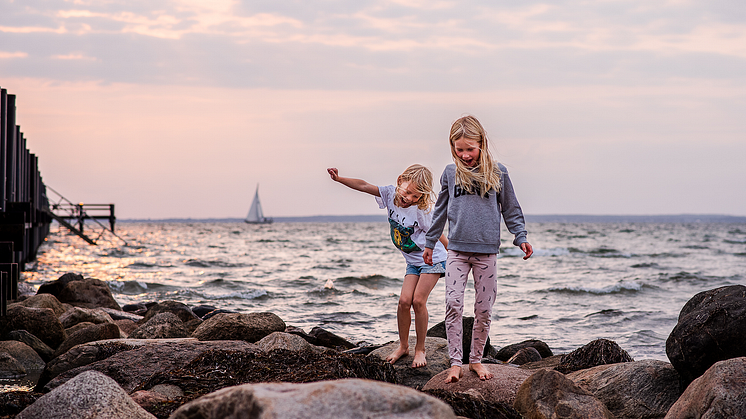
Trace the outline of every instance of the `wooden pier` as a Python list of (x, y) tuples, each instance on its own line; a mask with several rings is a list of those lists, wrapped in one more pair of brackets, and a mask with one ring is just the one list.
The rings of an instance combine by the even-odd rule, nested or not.
[(84, 233), (84, 220), (92, 220), (106, 229), (97, 219), (108, 219), (112, 235), (115, 221), (114, 204), (73, 204), (63, 198), (64, 202), (56, 203), (50, 206), (46, 187), (39, 172), (37, 156), (29, 152), (24, 136), (16, 122), (16, 97), (0, 87), (0, 317), (6, 314), (7, 300), (15, 300), (18, 296), (18, 282), (26, 264), (36, 259), (38, 249), (49, 234), (51, 221), (56, 220), (92, 245), (96, 241)]

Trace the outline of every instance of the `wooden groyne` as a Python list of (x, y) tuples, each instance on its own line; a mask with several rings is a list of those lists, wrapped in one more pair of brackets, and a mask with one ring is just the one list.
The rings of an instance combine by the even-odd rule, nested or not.
[(5, 314), (7, 300), (16, 299), (20, 272), (25, 270), (25, 264), (35, 259), (37, 251), (48, 234), (51, 220), (45, 186), (40, 175), (37, 156), (28, 150), (24, 136), (16, 122), (16, 97), (0, 87), (0, 316)]

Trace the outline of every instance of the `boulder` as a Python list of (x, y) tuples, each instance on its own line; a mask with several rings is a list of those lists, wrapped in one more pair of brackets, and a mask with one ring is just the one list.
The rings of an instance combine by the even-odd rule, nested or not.
[(39, 372), (44, 369), (45, 365), (46, 365), (44, 361), (34, 349), (24, 343), (13, 340), (11, 341), (0, 341), (0, 353), (7, 353), (18, 361), (24, 368), (27, 372), (35, 371)]
[(64, 328), (51, 308), (31, 308), (19, 305), (13, 305), (7, 309), (6, 316), (0, 317), (0, 335), (4, 335), (15, 330), (25, 330), (37, 337), (48, 346), (52, 348), (58, 347), (66, 338)]
[(453, 419), (455, 415), (449, 406), (436, 398), (406, 387), (369, 380), (355, 379), (346, 379), (302, 384), (274, 383), (247, 384), (228, 388), (209, 394), (184, 405), (174, 412), (170, 419), (220, 419), (228, 417), (274, 418), (295, 419), (314, 417), (315, 418), (358, 419), (368, 417)]
[(746, 285), (733, 285), (702, 292), (697, 294), (685, 304), (679, 315), (678, 322), (670, 334), (666, 342), (666, 353), (671, 363), (681, 376), (682, 390), (693, 380), (701, 375), (717, 362), (727, 359), (746, 356)]
[(88, 322), (82, 322), (75, 324), (75, 325), (65, 329), (65, 332), (68, 337), (73, 334), (79, 331), (89, 327), (94, 326), (94, 323)]
[(664, 419), (705, 418), (746, 418), (746, 399), (743, 394), (746, 387), (746, 357), (739, 357), (717, 362), (702, 375), (693, 381), (669, 410)]
[(537, 362), (542, 360), (542, 357), (538, 350), (533, 347), (525, 347), (516, 352), (511, 358), (510, 357), (506, 363), (516, 365), (523, 365), (532, 362)]
[(217, 307), (209, 305), (199, 305), (192, 308), (191, 309), (194, 314), (198, 317), (204, 320), (204, 316), (209, 313), (213, 311), (218, 309)]
[(448, 404), (459, 418), (519, 419), (523, 419), (523, 416), (510, 405), (503, 403), (496, 403), (485, 400), (481, 395), (474, 391), (460, 392), (454, 392), (433, 389), (423, 391), (423, 392), (439, 399)]
[(44, 384), (42, 379), (49, 380), (49, 376), (43, 373), (37, 388), (44, 392), (49, 391), (63, 384), (81, 372), (91, 370), (100, 372), (114, 379), (123, 389), (129, 393), (133, 391), (147, 380), (158, 373), (169, 371), (185, 366), (197, 358), (208, 353), (229, 353), (233, 356), (260, 351), (256, 345), (241, 341), (224, 341), (202, 342), (190, 339), (172, 339), (156, 340), (131, 340), (135, 342), (153, 342), (128, 350), (119, 352), (100, 360), (76, 367), (61, 373)]
[(44, 362), (48, 362), (53, 358), (54, 350), (43, 342), (37, 337), (25, 330), (14, 330), (3, 336), (2, 340), (12, 340), (22, 342), (30, 347), (41, 357)]
[(139, 324), (143, 324), (158, 314), (165, 312), (169, 312), (177, 316), (182, 322), (186, 323), (192, 320), (202, 320), (197, 316), (196, 316), (188, 306), (180, 302), (168, 300), (150, 306), (144, 316), (139, 322)]
[(507, 361), (522, 349), (530, 347), (536, 349), (542, 358), (553, 357), (553, 353), (547, 344), (539, 340), (531, 339), (519, 343), (506, 346), (497, 351), (494, 357), (499, 360), (503, 361)]
[(284, 322), (275, 314), (266, 312), (258, 313), (220, 313), (206, 320), (192, 333), (192, 337), (196, 338), (201, 341), (219, 340), (238, 339), (253, 343), (274, 332), (281, 332), (285, 330), (286, 326)]
[(522, 383), (516, 394), (514, 408), (528, 419), (583, 418), (614, 419), (614, 417), (603, 404), (590, 393), (575, 384), (561, 373), (553, 370), (538, 370)]
[(48, 293), (54, 295), (60, 302), (70, 304), (74, 306), (88, 308), (97, 308), (104, 307), (121, 310), (120, 306), (113, 297), (107, 283), (95, 278), (85, 278), (80, 275), (68, 273), (52, 283), (43, 284), (39, 289), (38, 294)]
[(61, 316), (66, 311), (66, 307), (54, 296), (50, 294), (39, 294), (35, 295), (32, 295), (20, 302), (9, 305), (17, 304), (25, 307), (34, 308), (48, 308), (52, 309), (57, 317)]
[(24, 367), (19, 361), (9, 354), (4, 352), (0, 352), (0, 379), (17, 378), (27, 375), (27, 371)]
[(179, 338), (185, 338), (189, 336), (189, 333), (185, 327), (184, 323), (181, 319), (171, 312), (161, 312), (152, 317), (147, 321), (129, 334), (129, 339), (156, 339)]
[(657, 360), (644, 360), (599, 366), (567, 374), (566, 377), (582, 388), (588, 391), (604, 404), (616, 419), (650, 419), (663, 418), (680, 395), (679, 386), (679, 377), (672, 365), (666, 362)]
[(601, 365), (633, 361), (632, 357), (617, 344), (611, 340), (603, 339), (597, 339), (570, 353), (562, 357), (559, 365), (554, 369), (562, 373), (567, 373), (596, 366)]
[(67, 329), (79, 323), (86, 322), (95, 324), (106, 323), (113, 323), (113, 320), (109, 314), (102, 310), (98, 309), (87, 309), (85, 308), (72, 306), (72, 307), (60, 316), (59, 319), (65, 329)]
[(114, 322), (119, 328), (122, 333), (124, 338), (130, 337), (128, 335), (138, 328), (137, 323), (131, 320), (127, 319), (120, 320), (114, 320)]
[(316, 339), (315, 345), (319, 346), (323, 346), (334, 349), (341, 350), (351, 349), (356, 347), (356, 345), (339, 336), (320, 327), (315, 327), (310, 331), (309, 335)]
[[(474, 319), (475, 318), (463, 316), (462, 319), (463, 330), (462, 349), (463, 358), (462, 359), (463, 364), (468, 364), (471, 346), (472, 334)], [(441, 321), (428, 330), (426, 336), (431, 337), (438, 337), (443, 339), (447, 339), (445, 326), (445, 322)], [(496, 351), (490, 344), (490, 338), (488, 337), (486, 341), (483, 356), (494, 358)]]
[(53, 419), (86, 418), (150, 419), (156, 418), (136, 404), (120, 386), (112, 379), (100, 373), (88, 370), (73, 378), (66, 383), (41, 397), (17, 415), (15, 419), (34, 419), (38, 418)]
[(436, 375), (426, 383), (422, 390), (446, 390), (452, 392), (466, 392), (472, 390), (477, 394), (481, 395), (484, 399), (494, 403), (504, 403), (509, 405), (513, 405), (517, 390), (526, 379), (530, 376), (533, 372), (508, 365), (500, 364), (484, 364), (482, 365), (495, 376), (488, 380), (480, 380), (477, 374), (469, 370), (467, 365), (462, 366), (463, 374), (460, 380), (454, 383), (444, 383), (449, 371), (446, 370)]
[(82, 281), (85, 279), (82, 275), (74, 273), (64, 273), (61, 277), (54, 281), (49, 281), (41, 284), (36, 294), (49, 294), (57, 296), (60, 292), (69, 282), (76, 281)]
[[(414, 355), (414, 350), (416, 342), (416, 336), (409, 336), (409, 355), (402, 357), (393, 364), (394, 369), (398, 378), (400, 384), (416, 389), (420, 389), (435, 376), (450, 367), (450, 360), (448, 353), (447, 341), (443, 338), (431, 337), (425, 337), (425, 350), (427, 365), (416, 368), (411, 367)], [(388, 355), (399, 347), (399, 341), (397, 340), (371, 352), (367, 355), (384, 361)]]
[(309, 344), (306, 340), (299, 336), (292, 334), (281, 332), (274, 332), (255, 343), (264, 351), (267, 352), (277, 349), (283, 349), (291, 351), (302, 351), (306, 350), (321, 351), (323, 350), (316, 346)]
[(103, 323), (99, 324), (96, 324), (77, 331), (73, 333), (59, 346), (55, 352), (55, 357), (59, 356), (75, 346), (81, 344), (94, 341), (101, 341), (111, 339), (115, 339), (120, 337), (120, 331), (117, 325), (113, 323)]
[(143, 316), (135, 314), (122, 310), (117, 310), (109, 308), (103, 307), (99, 309), (108, 314), (115, 322), (118, 320), (128, 320), (132, 321), (136, 323), (142, 320)]

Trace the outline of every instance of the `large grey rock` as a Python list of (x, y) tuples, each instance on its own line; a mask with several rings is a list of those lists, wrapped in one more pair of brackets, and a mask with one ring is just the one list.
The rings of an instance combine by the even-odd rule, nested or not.
[(564, 418), (615, 419), (602, 402), (597, 399), (589, 392), (576, 385), (561, 373), (553, 370), (541, 370), (537, 371), (522, 383), (517, 392), (513, 407), (527, 419), (557, 419)]
[(65, 385), (59, 387), (40, 398), (17, 415), (15, 419), (63, 419), (80, 418), (91, 419), (96, 418), (107, 419), (111, 418), (124, 419), (154, 419), (154, 416), (135, 403), (121, 387), (112, 379), (98, 372), (90, 371), (81, 374), (68, 381)]
[(140, 326), (129, 335), (129, 339), (156, 339), (179, 338), (187, 338), (189, 334), (182, 320), (174, 314), (170, 312), (161, 312), (152, 317)]
[[(425, 349), (427, 365), (423, 367), (413, 368), (411, 366), (413, 360), (416, 341), (416, 336), (409, 336), (409, 354), (396, 361), (393, 365), (400, 383), (403, 385), (419, 390), (429, 381), (435, 376), (450, 367), (450, 359), (448, 355), (447, 343), (446, 339), (435, 337), (425, 337)], [(399, 347), (399, 341), (397, 340), (371, 352), (368, 356), (377, 358), (383, 360), (393, 351)]]
[(95, 324), (72, 333), (58, 348), (55, 352), (55, 357), (56, 357), (66, 352), (74, 346), (88, 342), (115, 339), (120, 337), (120, 331), (117, 325), (113, 323), (102, 323), (100, 324)]
[(41, 371), (46, 365), (44, 361), (34, 349), (24, 343), (17, 341), (0, 341), (0, 353), (7, 353), (18, 361), (24, 368), (27, 372), (36, 371)]
[(746, 418), (746, 398), (744, 394), (746, 387), (746, 357), (739, 357), (717, 362), (702, 375), (693, 381), (669, 410), (664, 419), (687, 419), (691, 418), (716, 419)]
[(485, 368), (495, 376), (487, 380), (480, 380), (477, 374), (468, 369), (468, 364), (462, 367), (463, 375), (459, 381), (454, 383), (444, 383), (449, 371), (446, 370), (436, 375), (426, 383), (422, 390), (444, 390), (452, 392), (468, 392), (474, 394), (478, 394), (486, 400), (496, 403), (504, 403), (509, 405), (513, 405), (517, 390), (522, 384), (532, 373), (531, 371), (518, 368), (514, 366), (499, 364), (483, 364)]
[(51, 308), (32, 308), (19, 305), (13, 305), (7, 309), (6, 316), (0, 316), (0, 335), (4, 335), (15, 330), (25, 330), (37, 337), (48, 346), (52, 348), (56, 348), (65, 340), (66, 336), (64, 328)]
[(568, 374), (567, 378), (579, 386), (587, 390), (603, 403), (617, 419), (654, 419), (663, 418), (680, 395), (678, 374), (670, 363), (657, 360), (644, 360), (640, 361), (597, 366)]
[(227, 388), (204, 396), (182, 406), (173, 413), (170, 419), (212, 419), (245, 418), (260, 419), (269, 418), (298, 419), (305, 418), (328, 419), (396, 418), (419, 419), (452, 419), (456, 417), (450, 407), (442, 401), (407, 387), (375, 381), (358, 379), (346, 379), (303, 384), (275, 383), (246, 384)]
[(673, 366), (680, 374), (683, 388), (706, 371), (716, 362), (727, 359), (746, 356), (746, 285), (732, 285), (698, 293), (684, 305), (679, 315), (678, 322), (670, 334), (666, 342), (666, 353)]
[[(224, 352), (236, 354), (245, 353), (254, 353), (261, 350), (255, 345), (242, 341), (220, 341), (202, 342), (191, 339), (183, 339), (151, 340), (135, 340), (139, 342), (153, 342), (150, 344), (142, 345), (133, 349), (116, 353), (103, 359), (60, 373), (41, 387), (45, 391), (49, 391), (63, 384), (71, 378), (84, 371), (92, 370), (100, 372), (112, 378), (125, 390), (130, 393), (155, 374), (169, 371), (183, 367), (198, 357), (209, 352), (213, 353)], [(42, 378), (49, 379), (48, 375), (43, 374), (37, 389), (43, 383)]]
[(253, 343), (274, 332), (283, 332), (286, 328), (285, 323), (276, 314), (265, 312), (258, 313), (221, 313), (211, 317), (201, 323), (192, 334), (192, 337), (196, 338), (201, 341), (238, 339)]
[(109, 314), (102, 310), (98, 309), (87, 309), (87, 308), (71, 306), (69, 310), (62, 314), (59, 319), (65, 329), (67, 329), (79, 323), (86, 322), (95, 324), (106, 323), (113, 323), (113, 320)]

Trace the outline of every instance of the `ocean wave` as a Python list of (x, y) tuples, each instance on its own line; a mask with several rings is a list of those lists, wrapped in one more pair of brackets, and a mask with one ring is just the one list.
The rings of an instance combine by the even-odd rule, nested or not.
[(638, 283), (628, 282), (622, 282), (622, 283), (601, 287), (588, 287), (584, 286), (572, 287), (551, 287), (546, 290), (550, 292), (554, 292), (576, 294), (582, 294), (605, 295), (623, 293), (633, 293), (642, 291), (643, 285)]
[(220, 300), (239, 299), (244, 300), (249, 300), (260, 299), (263, 297), (268, 297), (269, 295), (267, 291), (262, 289), (255, 290), (250, 290), (236, 291), (223, 294), (214, 294), (212, 295), (208, 294), (204, 296), (211, 299)]
[(172, 287), (161, 284), (130, 280), (128, 281), (110, 281), (107, 283), (112, 292), (115, 293), (131, 295), (136, 295), (151, 292), (157, 292), (165, 290)]
[(190, 259), (186, 261), (185, 260), (184, 264), (191, 267), (208, 268), (212, 267), (229, 268), (241, 268), (247, 266), (242, 263), (234, 263), (218, 260), (211, 260), (213, 261), (206, 260), (194, 259)]

